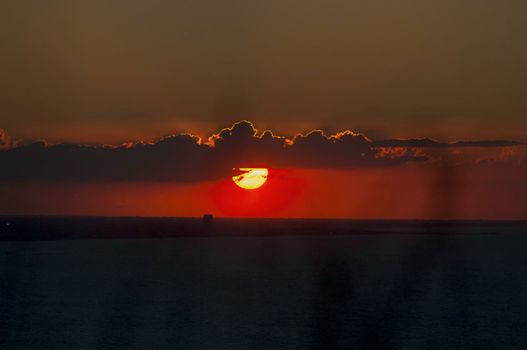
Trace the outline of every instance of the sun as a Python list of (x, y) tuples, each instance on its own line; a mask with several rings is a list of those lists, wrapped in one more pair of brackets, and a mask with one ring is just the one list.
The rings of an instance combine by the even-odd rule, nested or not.
[(237, 168), (233, 169), (236, 173), (236, 175), (232, 176), (232, 179), (236, 185), (243, 189), (249, 190), (253, 190), (259, 188), (264, 185), (267, 180), (269, 172), (267, 168)]

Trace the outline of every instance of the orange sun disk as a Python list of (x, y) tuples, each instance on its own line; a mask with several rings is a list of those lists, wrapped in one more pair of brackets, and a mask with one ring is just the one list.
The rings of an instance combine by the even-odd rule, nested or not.
[(267, 180), (269, 172), (267, 168), (236, 168), (238, 169), (233, 169), (237, 174), (231, 177), (235, 184), (241, 188), (248, 190), (253, 190), (259, 188), (265, 184)]
[[(276, 217), (288, 211), (304, 190), (306, 185), (301, 173), (293, 169), (246, 168), (238, 169), (236, 168), (231, 176), (215, 183), (210, 189), (209, 195), (211, 200), (212, 210), (217, 211), (219, 215), (230, 217)], [(250, 173), (252, 169), (263, 169), (267, 170), (267, 177), (264, 172), (256, 171), (256, 180), (250, 180), (251, 176), (247, 176), (243, 182), (236, 182), (235, 177)], [(262, 186), (247, 190), (244, 186), (252, 181), (256, 182), (251, 187), (255, 186), (261, 182)]]

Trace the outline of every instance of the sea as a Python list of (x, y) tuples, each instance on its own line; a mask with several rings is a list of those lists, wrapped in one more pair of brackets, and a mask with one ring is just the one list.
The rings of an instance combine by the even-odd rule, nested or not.
[(215, 219), (212, 223), (194, 219), (150, 218), (86, 218), (0, 217), (0, 349), (527, 349), (527, 222), (451, 222), (359, 220), (262, 220)]

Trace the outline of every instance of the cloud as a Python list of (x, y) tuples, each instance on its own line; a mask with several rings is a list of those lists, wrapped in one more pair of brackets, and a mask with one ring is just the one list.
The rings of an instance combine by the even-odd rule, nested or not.
[(5, 130), (1, 129), (0, 130), (0, 150), (4, 150), (12, 147), (12, 141), (10, 137), (5, 133)]
[(445, 143), (429, 138), (422, 138), (420, 139), (394, 139), (373, 141), (372, 144), (379, 147), (408, 147), (431, 148), (451, 148), (474, 147), (509, 147), (527, 145), (527, 143), (514, 141), (500, 140), (464, 141), (459, 141), (451, 143)]
[(517, 166), (527, 166), (527, 150), (523, 147), (504, 147), (500, 149), (499, 153), (479, 159), (477, 162), (478, 165), (489, 166), (495, 165), (504, 166), (510, 165)]
[[(188, 133), (169, 136), (152, 143), (137, 142), (116, 146), (92, 146), (69, 144), (58, 144), (52, 145), (42, 142), (7, 148), (10, 142), (4, 132), (0, 132), (0, 141), (3, 149), (0, 153), (0, 163), (3, 169), (0, 173), (0, 181), (170, 181), (188, 183), (215, 179), (229, 175), (233, 168), (244, 167), (291, 167), (348, 169), (362, 167), (375, 167), (425, 161), (429, 158), (421, 149), (425, 147), (447, 147), (437, 141), (429, 139), (372, 141), (367, 136), (347, 130), (333, 135), (327, 135), (323, 130), (316, 130), (289, 138), (277, 135), (268, 130), (259, 132), (250, 121), (241, 121), (228, 128), (223, 129), (205, 140)], [(498, 147), (509, 141), (481, 141), (470, 143), (482, 147)], [(448, 147), (468, 147), (466, 143), (448, 144)]]

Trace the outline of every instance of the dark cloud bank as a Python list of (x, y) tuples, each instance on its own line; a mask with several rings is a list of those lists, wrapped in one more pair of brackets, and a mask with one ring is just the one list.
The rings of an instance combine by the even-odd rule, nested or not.
[(391, 140), (373, 141), (364, 135), (347, 131), (328, 136), (319, 130), (289, 138), (278, 136), (269, 131), (259, 133), (249, 121), (241, 121), (204, 140), (190, 134), (183, 134), (166, 137), (154, 143), (141, 142), (119, 146), (92, 146), (68, 144), (47, 145), (44, 141), (15, 147), (0, 128), (0, 181), (166, 181), (193, 182), (213, 179), (225, 176), (235, 167), (291, 167), (347, 169), (351, 168), (387, 166), (410, 162), (423, 162), (429, 159), (420, 149), (430, 147), (442, 148), (463, 147), (507, 147), (523, 144), (510, 141), (492, 141), (460, 142), (448, 144), (429, 139)]

